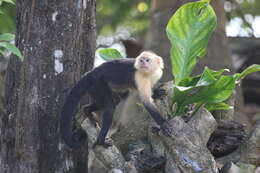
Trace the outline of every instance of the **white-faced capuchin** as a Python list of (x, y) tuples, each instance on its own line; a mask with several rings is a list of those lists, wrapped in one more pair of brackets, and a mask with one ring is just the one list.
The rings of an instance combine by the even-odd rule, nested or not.
[(152, 90), (154, 86), (162, 76), (164, 66), (162, 58), (152, 52), (144, 51), (135, 59), (126, 58), (118, 59), (106, 62), (85, 74), (73, 88), (67, 97), (61, 112), (60, 123), (60, 133), (66, 144), (73, 148), (77, 148), (81, 146), (86, 139), (86, 132), (82, 129), (77, 129), (76, 131), (72, 131), (72, 121), (77, 105), (84, 94), (87, 93), (94, 99), (94, 103), (90, 104), (87, 109), (88, 109), (89, 113), (100, 110), (103, 110), (101, 130), (94, 145), (101, 145), (105, 147), (111, 146), (111, 143), (105, 140), (109, 129), (112, 123), (113, 115), (117, 103), (112, 98), (112, 92), (127, 93), (132, 91), (130, 90), (137, 90), (144, 106), (165, 135), (170, 135), (171, 131), (171, 128), (169, 124), (160, 114), (153, 102), (152, 95)]

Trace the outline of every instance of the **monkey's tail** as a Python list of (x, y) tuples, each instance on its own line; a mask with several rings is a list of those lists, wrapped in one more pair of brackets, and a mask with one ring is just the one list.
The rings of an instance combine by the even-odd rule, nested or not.
[(71, 147), (72, 148), (78, 148), (84, 144), (86, 140), (87, 136), (86, 132), (82, 129), (77, 129), (76, 131), (72, 131), (72, 122), (74, 115), (75, 117), (75, 112), (78, 104), (82, 97), (88, 90), (91, 86), (93, 82), (92, 81), (92, 77), (89, 73), (82, 77), (79, 81), (72, 89), (66, 99), (61, 111), (60, 122), (60, 132), (61, 136), (67, 145)]

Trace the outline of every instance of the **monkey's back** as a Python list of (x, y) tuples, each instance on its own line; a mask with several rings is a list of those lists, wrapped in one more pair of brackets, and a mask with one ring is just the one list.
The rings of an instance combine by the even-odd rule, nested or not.
[(121, 58), (123, 59), (118, 59), (109, 61), (104, 63), (97, 67), (92, 70), (91, 72), (96, 80), (103, 80), (108, 84), (113, 86), (113, 88), (119, 87), (120, 88), (135, 88), (135, 83), (134, 78), (136, 69), (134, 68), (135, 59), (127, 58)]

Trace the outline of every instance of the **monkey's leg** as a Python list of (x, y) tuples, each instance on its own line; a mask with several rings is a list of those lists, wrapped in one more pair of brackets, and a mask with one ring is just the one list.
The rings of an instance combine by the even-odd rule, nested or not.
[(111, 143), (105, 141), (108, 131), (111, 126), (114, 112), (116, 104), (114, 103), (111, 90), (105, 81), (101, 80), (96, 84), (96, 87), (94, 91), (93, 92), (93, 97), (96, 102), (98, 106), (98, 107), (103, 108), (104, 111), (102, 115), (102, 123), (101, 130), (93, 147), (94, 147), (97, 145), (102, 145), (107, 148), (108, 147), (112, 145)]
[(83, 107), (83, 111), (84, 111), (86, 117), (88, 117), (91, 123), (96, 127), (99, 126), (97, 125), (98, 121), (95, 116), (91, 113), (99, 110), (100, 110), (100, 109), (96, 103), (91, 103), (93, 104), (89, 104)]
[(83, 108), (85, 114), (89, 114), (96, 111), (100, 110), (100, 109), (96, 103), (92, 103), (92, 104), (85, 105)]
[(102, 145), (106, 148), (112, 146), (112, 143), (108, 141), (106, 141), (106, 136), (110, 127), (111, 127), (113, 116), (114, 111), (114, 107), (115, 106), (111, 105), (109, 106), (108, 106), (106, 110), (104, 112), (102, 116), (103, 120), (102, 121), (102, 125), (101, 130), (98, 136), (96, 143), (94, 144), (94, 148), (97, 145)]

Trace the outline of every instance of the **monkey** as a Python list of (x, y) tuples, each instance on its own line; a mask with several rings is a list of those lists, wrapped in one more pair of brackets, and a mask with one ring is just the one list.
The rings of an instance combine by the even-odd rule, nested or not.
[(167, 120), (161, 116), (153, 101), (152, 94), (152, 90), (155, 84), (158, 82), (162, 75), (164, 66), (162, 58), (153, 52), (145, 51), (135, 58), (122, 58), (109, 61), (106, 62), (86, 73), (76, 84), (71, 90), (65, 100), (65, 102), (61, 110), (60, 123), (60, 132), (61, 136), (67, 145), (72, 148), (78, 148), (82, 146), (87, 136), (85, 131), (81, 128), (77, 129), (76, 131), (72, 131), (72, 122), (75, 111), (80, 100), (86, 93), (95, 101), (84, 109), (89, 111), (88, 113), (94, 112), (103, 109), (101, 129), (99, 134), (93, 147), (100, 145), (106, 148), (112, 146), (111, 142), (106, 140), (106, 136), (112, 123), (113, 115), (116, 106), (119, 102), (112, 99), (114, 93), (130, 93), (133, 91), (137, 91), (142, 103), (155, 122), (159, 125), (160, 129), (165, 136), (170, 136), (171, 132), (171, 127)]

